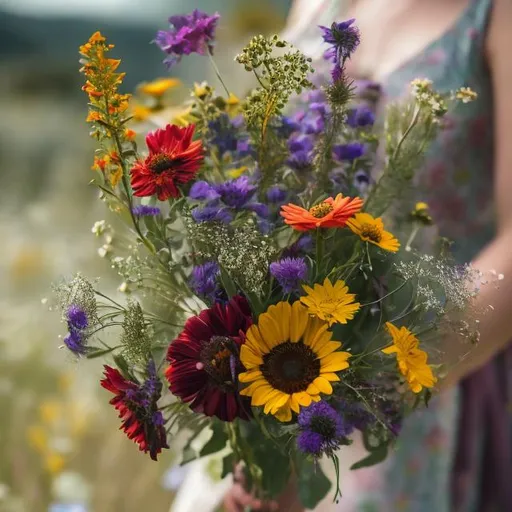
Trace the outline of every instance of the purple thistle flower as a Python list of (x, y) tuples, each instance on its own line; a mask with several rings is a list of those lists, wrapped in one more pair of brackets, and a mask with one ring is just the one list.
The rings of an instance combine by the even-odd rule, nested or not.
[(308, 271), (304, 258), (285, 258), (270, 264), (270, 272), (274, 278), (275, 277), (285, 294), (291, 293), (298, 290), (300, 283), (306, 279)]
[(86, 354), (87, 348), (85, 345), (85, 339), (80, 331), (75, 330), (71, 330), (63, 340), (67, 348), (77, 356)]
[(298, 423), (301, 431), (297, 439), (298, 449), (304, 453), (319, 457), (324, 454), (329, 455), (339, 448), (342, 438), (350, 434), (354, 428), (351, 425), (345, 424), (341, 415), (325, 401), (313, 402), (309, 407), (301, 409), (298, 418)]
[(68, 307), (67, 313), (67, 317), (68, 327), (70, 330), (79, 331), (86, 329), (88, 327), (89, 323), (86, 312), (77, 304), (73, 304)]
[(143, 205), (139, 205), (132, 208), (132, 212), (134, 216), (138, 217), (151, 216), (156, 216), (161, 214), (161, 209), (155, 206)]
[(286, 190), (285, 190), (281, 187), (279, 185), (275, 185), (275, 186), (270, 187), (267, 191), (266, 195), (269, 202), (277, 204), (280, 204), (285, 201), (287, 194)]
[(211, 185), (205, 181), (196, 181), (192, 186), (189, 192), (189, 198), (197, 200), (203, 200), (212, 201), (218, 199), (220, 196), (218, 192)]
[(183, 55), (189, 55), (193, 53), (204, 55), (208, 52), (212, 53), (216, 27), (220, 16), (217, 12), (211, 16), (206, 13), (196, 9), (191, 14), (172, 16), (169, 18), (170, 30), (159, 30), (154, 41), (160, 48), (164, 52), (169, 55), (164, 62), (170, 67), (180, 61)]
[(191, 214), (193, 218), (197, 223), (206, 222), (220, 222), (225, 224), (229, 224), (232, 220), (232, 216), (230, 212), (224, 207), (209, 205), (211, 206), (199, 207), (192, 210)]
[(345, 61), (356, 49), (360, 42), (360, 34), (358, 28), (352, 25), (356, 19), (350, 19), (346, 21), (338, 23), (334, 22), (330, 28), (323, 26), (318, 27), (324, 32), (322, 36), (325, 42), (331, 45), (329, 56), (339, 67), (343, 67)]
[(337, 161), (352, 161), (356, 159), (361, 157), (365, 152), (365, 148), (364, 144), (357, 142), (348, 143), (337, 145), (333, 147), (333, 155)]
[(189, 282), (192, 289), (199, 295), (207, 297), (213, 300), (215, 297), (219, 289), (218, 281), (218, 277), (220, 274), (220, 269), (217, 263), (212, 261), (210, 261), (200, 265), (194, 266)]
[(350, 127), (355, 128), (367, 126), (372, 126), (375, 121), (375, 116), (373, 112), (369, 107), (362, 105), (349, 111), (347, 117), (347, 123)]

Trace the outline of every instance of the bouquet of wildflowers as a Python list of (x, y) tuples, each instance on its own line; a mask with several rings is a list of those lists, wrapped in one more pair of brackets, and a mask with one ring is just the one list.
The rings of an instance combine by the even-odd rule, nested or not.
[[(412, 201), (413, 177), (453, 102), (473, 100), (476, 94), (465, 88), (441, 96), (426, 79), (413, 81), (409, 101), (389, 106), (382, 120), (376, 119), (375, 100), (379, 88), (372, 84), (354, 84), (345, 73), (345, 62), (357, 48), (360, 35), (352, 20), (321, 28), (330, 74), (315, 73), (308, 58), (278, 37), (255, 36), (235, 59), (255, 78), (255, 88), (242, 100), (232, 94), (219, 75), (224, 91), (219, 95), (208, 83), (194, 84), (190, 100), (181, 108), (166, 108), (165, 92), (177, 82), (171, 78), (142, 85), (137, 106), (129, 95), (120, 92), (124, 74), (118, 72), (120, 61), (109, 56), (113, 46), (97, 32), (80, 49), (89, 103), (88, 124), (98, 146), (93, 167), (101, 201), (124, 222), (118, 228), (99, 220), (92, 230), (103, 241), (99, 250), (121, 277), (126, 301), (111, 299), (81, 274), (56, 286), (57, 305), (68, 328), (63, 344), (79, 358), (107, 358), (102, 385), (110, 394), (126, 435), (154, 460), (178, 434), (184, 441), (182, 463), (222, 450), (224, 475), (240, 464), (245, 468), (248, 485), (264, 497), (277, 496), (292, 476), (298, 480), (303, 505), (313, 507), (331, 487), (317, 463), (325, 455), (338, 467), (338, 454), (356, 429), (361, 431), (368, 454), (353, 470), (383, 461), (399, 432), (403, 417), (418, 406), (427, 405), (436, 382), (446, 370), (441, 339), (448, 329), (457, 332), (466, 351), (478, 340), (478, 311), (463, 319), (483, 278), (469, 266), (455, 266), (450, 260), (446, 242), (424, 254), (415, 247), (416, 234), (432, 223), (427, 204)], [(154, 42), (167, 54), (166, 64), (172, 68), (187, 54), (197, 53), (213, 59), (215, 30), (220, 16), (199, 12), (170, 18), (171, 29), (159, 32)], [(207, 431), (202, 449), (191, 442)]]

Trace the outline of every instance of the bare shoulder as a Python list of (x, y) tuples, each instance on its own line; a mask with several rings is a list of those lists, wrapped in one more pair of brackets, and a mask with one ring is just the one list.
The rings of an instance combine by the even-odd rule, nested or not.
[(492, 60), (509, 54), (510, 49), (512, 45), (512, 0), (492, 0), (492, 10), (490, 20), (489, 33), (487, 43), (487, 49)]

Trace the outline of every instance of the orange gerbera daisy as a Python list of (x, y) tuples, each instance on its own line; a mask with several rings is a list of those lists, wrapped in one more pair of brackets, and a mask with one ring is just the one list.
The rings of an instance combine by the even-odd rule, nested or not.
[(281, 216), (285, 219), (285, 223), (289, 225), (294, 229), (300, 231), (306, 231), (317, 228), (344, 227), (348, 219), (361, 209), (363, 202), (360, 198), (343, 197), (343, 194), (339, 194), (333, 199), (331, 196), (308, 210), (294, 204), (283, 205), (281, 209)]

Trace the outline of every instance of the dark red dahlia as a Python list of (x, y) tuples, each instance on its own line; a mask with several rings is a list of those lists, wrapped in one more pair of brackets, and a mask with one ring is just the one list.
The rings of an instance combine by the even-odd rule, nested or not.
[(146, 135), (146, 143), (149, 150), (149, 154), (144, 161), (138, 160), (131, 170), (131, 183), (135, 196), (151, 196), (156, 194), (159, 200), (163, 201), (171, 197), (179, 197), (178, 185), (186, 183), (193, 179), (203, 162), (203, 147), (201, 141), (192, 141), (195, 125), (190, 125), (184, 128), (173, 125), (168, 125), (163, 129), (159, 129)]
[(118, 370), (105, 365), (105, 377), (101, 382), (102, 387), (116, 395), (110, 402), (119, 412), (119, 417), (123, 420), (121, 427), (128, 437), (139, 445), (139, 449), (145, 453), (149, 452), (152, 459), (157, 461), (157, 455), (165, 448), (169, 448), (166, 439), (166, 435), (162, 413), (158, 410), (157, 402), (161, 395), (162, 385), (156, 374), (156, 368), (152, 360), (148, 367), (147, 379), (141, 384), (124, 378)]
[(167, 356), (170, 365), (166, 371), (166, 376), (170, 383), (171, 392), (189, 404), (192, 410), (203, 413), (208, 416), (215, 416), (224, 421), (232, 421), (237, 417), (248, 419), (250, 415), (250, 403), (246, 398), (239, 395), (237, 390), (238, 374), (243, 370), (238, 355), (240, 347), (245, 340), (245, 333), (252, 323), (251, 311), (245, 298), (236, 295), (226, 304), (217, 304), (188, 319), (182, 332), (170, 345)]

